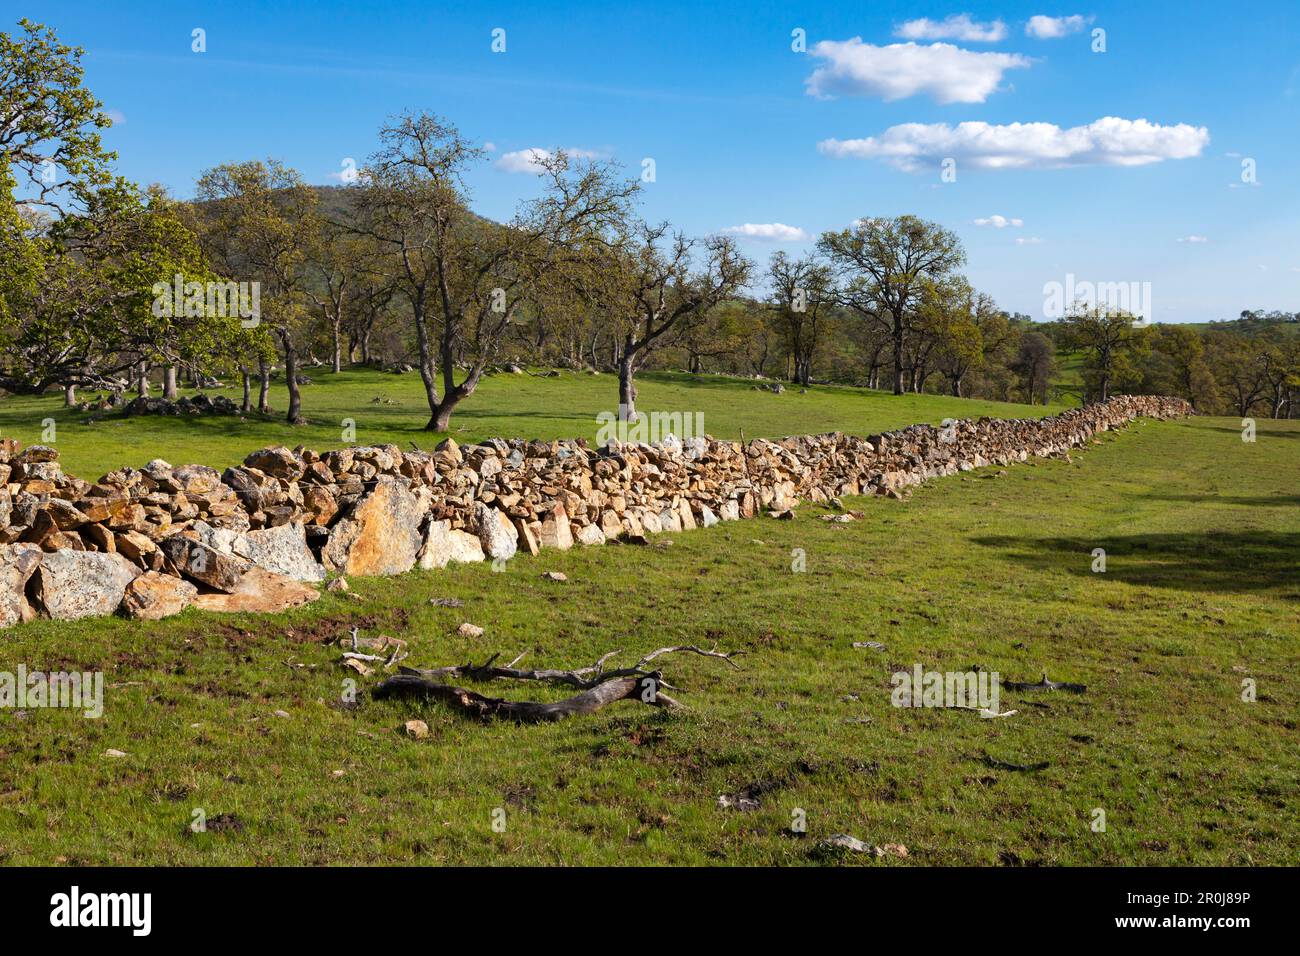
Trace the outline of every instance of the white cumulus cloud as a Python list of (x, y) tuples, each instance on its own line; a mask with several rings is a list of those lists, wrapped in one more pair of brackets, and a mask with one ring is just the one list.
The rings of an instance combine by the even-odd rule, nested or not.
[(1006, 70), (1030, 67), (1032, 59), (1019, 54), (969, 51), (947, 43), (920, 45), (913, 42), (876, 46), (854, 37), (843, 41), (823, 40), (814, 45), (809, 53), (826, 62), (810, 75), (805, 83), (808, 94), (821, 98), (840, 96), (877, 96), (886, 101), (892, 101), (927, 93), (939, 103), (981, 103), (996, 91)]
[(727, 227), (718, 231), (722, 234), (735, 235), (745, 238), (763, 241), (784, 242), (801, 241), (810, 238), (804, 229), (780, 223), (745, 223), (741, 225)]
[(1007, 28), (1003, 21), (997, 20), (987, 23), (974, 22), (968, 13), (950, 15), (941, 22), (922, 18), (907, 21), (895, 28), (894, 35), (907, 40), (933, 40), (952, 39), (967, 42), (999, 42), (1007, 37)]
[(975, 219), (974, 224), (978, 226), (991, 226), (995, 228), (1000, 229), (1008, 227), (1021, 227), (1023, 224), (1023, 220), (1018, 218), (1010, 218), (995, 214), (989, 217)]
[[(540, 174), (542, 170), (541, 163), (553, 155), (551, 151), (536, 146), (524, 149), (503, 153), (494, 164), (498, 169), (510, 173), (527, 173)], [(572, 147), (563, 150), (570, 159), (593, 159), (602, 158), (605, 154), (598, 151)]]
[(843, 140), (830, 138), (817, 144), (821, 153), (834, 157), (880, 159), (908, 172), (928, 168), (947, 158), (955, 159), (959, 168), (1004, 169), (1050, 168), (1092, 165), (1135, 166), (1198, 156), (1210, 141), (1208, 129), (1185, 124), (1161, 125), (1142, 119), (1102, 118), (1086, 125), (1063, 129), (1055, 124), (1039, 122), (996, 125), (980, 121), (963, 122), (956, 125), (910, 123), (893, 126), (877, 137)]
[(1026, 24), (1025, 31), (1026, 35), (1038, 39), (1051, 39), (1060, 38), (1080, 31), (1091, 22), (1093, 18), (1076, 14), (1067, 16), (1057, 17), (1042, 15), (1032, 16)]

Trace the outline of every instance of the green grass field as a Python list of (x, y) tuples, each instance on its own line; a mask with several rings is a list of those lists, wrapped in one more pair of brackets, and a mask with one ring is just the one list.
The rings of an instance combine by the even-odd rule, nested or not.
[[(303, 387), (306, 426), (289, 429), (281, 414), (265, 417), (254, 414), (247, 421), (231, 416), (125, 418), (114, 414), (88, 425), (88, 413), (65, 409), (53, 398), (20, 396), (0, 400), (0, 435), (58, 446), (65, 472), (93, 480), (109, 470), (162, 457), (175, 465), (193, 462), (220, 467), (240, 463), (248, 452), (271, 444), (304, 445), (320, 450), (344, 446), (344, 424), (355, 423), (355, 443), (431, 447), (443, 436), (422, 430), (430, 415), (418, 374), (393, 375), (362, 369), (333, 373), (324, 369), (308, 369), (314, 384)], [(805, 394), (792, 387), (780, 395), (754, 390), (753, 380), (676, 373), (651, 373), (639, 379), (638, 407), (643, 411), (702, 413), (705, 431), (717, 438), (768, 437), (841, 430), (864, 435), (920, 422), (938, 422), (946, 417), (1038, 417), (1061, 408), (963, 400), (931, 395), (898, 397), (851, 387), (815, 386)], [(596, 437), (599, 412), (617, 410), (617, 381), (613, 376), (563, 372), (560, 378), (502, 374), (488, 377), (454, 415), (452, 436), (460, 443), (493, 437), (558, 438)], [(283, 409), (287, 402), (282, 384), (271, 390), (272, 407)], [(42, 438), (50, 418), (54, 421), (56, 441)], [(220, 392), (239, 402), (238, 388)]]
[[(1060, 459), (930, 481), (907, 500), (849, 500), (866, 518), (843, 526), (820, 521), (810, 504), (791, 522), (762, 518), (657, 538), (648, 549), (615, 545), (517, 558), (500, 574), (484, 564), (351, 582), (354, 596), (326, 594), (312, 606), (273, 617), (185, 614), (150, 626), (114, 619), (22, 624), (4, 633), (0, 669), (103, 670), (108, 687), (102, 719), (56, 710), (0, 711), (0, 862), (8, 864), (852, 864), (869, 865), (1292, 864), (1300, 863), (1300, 641), (1299, 423), (1261, 421), (1257, 443), (1244, 444), (1233, 419), (1138, 423)], [(349, 705), (336, 641), (355, 623), (364, 637), (385, 634), (411, 641), (411, 665), (432, 666), (524, 653), (531, 667), (579, 667), (616, 648), (625, 664), (656, 646), (696, 642), (745, 652), (739, 667), (691, 656), (668, 657), (663, 668), (689, 710), (674, 715), (630, 701), (556, 726), (480, 724), (436, 704), (371, 700), (364, 691)], [(759, 435), (836, 429), (866, 431), (955, 413), (1027, 414), (1027, 410), (831, 390), (770, 396), (736, 384), (660, 376), (646, 382), (642, 407), (704, 408), (711, 433)], [(296, 443), (279, 425), (256, 425), (234, 445), (222, 423), (164, 421), (60, 428), (64, 461), (87, 472), (154, 456), (226, 463), (264, 442)], [(461, 421), (470, 435), (592, 434), (591, 416), (613, 383), (602, 379), (492, 381)], [(892, 708), (890, 674), (920, 664), (928, 670), (996, 670), (1007, 680), (1084, 682), (1087, 694), (1003, 691), (998, 721), (966, 711)], [(422, 439), (408, 379), (384, 379), (405, 404), (364, 417), (377, 380), (347, 377), (361, 441)], [(816, 842), (837, 831), (909, 848), (908, 859), (827, 858)], [(53, 404), (4, 403), (5, 431), (26, 438)], [(562, 697), (558, 691), (494, 683), (477, 689), (502, 696)], [(760, 801), (753, 812), (719, 808), (718, 795), (746, 792)], [(431, 736), (417, 741), (401, 733), (407, 718), (427, 720)], [(325, 390), (311, 387), (308, 414), (324, 420)], [(326, 445), (331, 425), (315, 424), (302, 441)], [(453, 633), (463, 620), (486, 628), (477, 640)], [(1108, 552), (1105, 574), (1090, 571), (1096, 547)], [(188, 829), (196, 808), (208, 817), (208, 833)], [(807, 834), (790, 832), (797, 810), (806, 814)], [(1242, 701), (1244, 679), (1256, 681), (1257, 700)], [(795, 548), (806, 554), (806, 572), (791, 571)], [(1105, 811), (1106, 832), (1093, 832), (1094, 810)], [(542, 579), (544, 570), (564, 571), (567, 584)], [(460, 610), (429, 604), (453, 596)]]

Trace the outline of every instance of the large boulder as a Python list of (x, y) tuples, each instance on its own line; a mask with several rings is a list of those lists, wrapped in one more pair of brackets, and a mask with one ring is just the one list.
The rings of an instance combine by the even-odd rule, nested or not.
[(494, 560), (512, 558), (518, 550), (518, 535), (514, 526), (505, 513), (484, 503), (478, 502), (475, 509), (475, 521), (479, 539), (483, 550), (487, 557)]
[(28, 581), (42, 561), (43, 553), (37, 546), (26, 544), (0, 544), (0, 627), (8, 627), (23, 620), (29, 619), (35, 614), (25, 598), (25, 589)]
[(113, 613), (122, 601), (126, 587), (141, 573), (135, 565), (116, 553), (102, 553), (61, 549), (45, 554), (37, 572), (34, 596), (43, 611), (53, 619), (72, 620), (90, 616), (101, 616)]
[(282, 446), (274, 446), (252, 452), (244, 460), (245, 467), (254, 468), (274, 477), (295, 480), (304, 474), (304, 463), (290, 450)]
[(198, 593), (197, 587), (184, 579), (154, 571), (149, 571), (133, 579), (126, 587), (120, 609), (129, 617), (140, 620), (157, 620), (179, 613), (192, 604)]
[(232, 552), (255, 565), (300, 581), (316, 582), (323, 581), (326, 576), (325, 568), (318, 562), (307, 544), (304, 526), (300, 523), (295, 522), (277, 527), (246, 532), (235, 537), (231, 545)]
[(178, 572), (194, 581), (213, 589), (229, 593), (234, 591), (251, 565), (246, 561), (211, 545), (179, 535), (173, 535), (162, 540), (159, 547)]
[(359, 500), (350, 515), (336, 523), (322, 552), (322, 560), (327, 568), (349, 575), (367, 576), (400, 574), (413, 568), (423, 545), (420, 529), (428, 503), (395, 478), (384, 476), (376, 480), (374, 489)]
[(194, 598), (194, 606), (203, 610), (227, 613), (247, 612), (258, 613), (278, 612), (316, 600), (320, 593), (310, 586), (283, 575), (257, 567), (252, 567), (241, 579), (237, 588), (231, 593), (203, 593)]
[(542, 522), (538, 539), (541, 547), (566, 550), (572, 547), (573, 543), (572, 533), (568, 516), (563, 504), (556, 502)]
[(419, 555), (419, 567), (426, 570), (443, 568), (450, 562), (467, 563), (484, 561), (485, 557), (480, 537), (461, 530), (451, 529), (448, 521), (431, 519), (427, 524), (421, 549)]

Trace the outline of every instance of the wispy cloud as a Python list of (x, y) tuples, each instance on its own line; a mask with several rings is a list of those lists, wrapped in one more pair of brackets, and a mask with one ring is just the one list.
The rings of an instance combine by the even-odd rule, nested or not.
[(746, 223), (721, 229), (719, 233), (760, 241), (779, 242), (790, 242), (807, 240), (810, 236), (804, 229), (779, 223)]
[(1038, 245), (1044, 242), (1043, 238), (1035, 237), (1019, 237), (1015, 239), (1015, 244), (1019, 246)]
[(1087, 125), (1064, 129), (1054, 124), (1037, 122), (994, 125), (979, 121), (964, 122), (956, 125), (907, 123), (888, 128), (881, 136), (847, 140), (827, 139), (818, 144), (819, 151), (832, 157), (880, 159), (908, 172), (921, 170), (949, 158), (978, 169), (1029, 169), (1094, 165), (1135, 166), (1198, 156), (1211, 139), (1207, 129), (1186, 124), (1162, 125), (1143, 119), (1131, 120), (1106, 116)]
[(825, 40), (813, 45), (809, 54), (824, 61), (805, 81), (807, 94), (821, 98), (844, 96), (872, 96), (891, 102), (925, 93), (940, 103), (983, 103), (998, 87), (1006, 70), (1028, 68), (1033, 60), (1020, 54), (969, 51), (947, 43), (920, 45), (913, 42), (880, 46), (864, 43), (859, 36), (843, 41)]
[(1178, 238), (1177, 242), (1181, 243), (1200, 244), (1209, 242), (1209, 239), (1204, 236), (1194, 234)]
[(952, 39), (967, 42), (997, 42), (1006, 38), (1008, 32), (1004, 22), (1000, 20), (984, 23), (974, 21), (968, 13), (950, 15), (941, 22), (923, 18), (906, 21), (895, 28), (894, 35), (905, 40), (935, 40)]
[(1094, 20), (1092, 16), (1074, 15), (1055, 17), (1040, 15), (1032, 16), (1026, 24), (1025, 35), (1039, 39), (1054, 39), (1063, 37), (1082, 30)]
[(983, 218), (978, 218), (973, 221), (976, 226), (989, 226), (999, 229), (1010, 227), (1019, 227), (1023, 226), (1023, 220), (1018, 218), (1010, 218), (995, 214), (989, 217)]

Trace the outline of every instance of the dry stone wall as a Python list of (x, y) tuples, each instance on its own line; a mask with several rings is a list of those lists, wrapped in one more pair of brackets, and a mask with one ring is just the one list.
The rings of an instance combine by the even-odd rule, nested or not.
[(462, 562), (511, 559), (514, 555), (685, 530), (848, 495), (899, 496), (926, 479), (1061, 453), (1138, 417), (1169, 418), (1192, 413), (1185, 401), (1166, 397), (1126, 396), (1041, 419), (1011, 420), (985, 418), (919, 425), (866, 438), (836, 433), (743, 443), (700, 438), (590, 448), (585, 441), (493, 440), (466, 447), (447, 439), (433, 451), (404, 451), (393, 445), (315, 452), (305, 448), (265, 447), (223, 472), (201, 465), (173, 466), (161, 459), (108, 473), (95, 483), (61, 473), (56, 449), (0, 440), (0, 627), (41, 615), (65, 620), (116, 612), (148, 620), (175, 614), (191, 604), (217, 611), (277, 610), (317, 598), (316, 584), (336, 575), (386, 575)]

